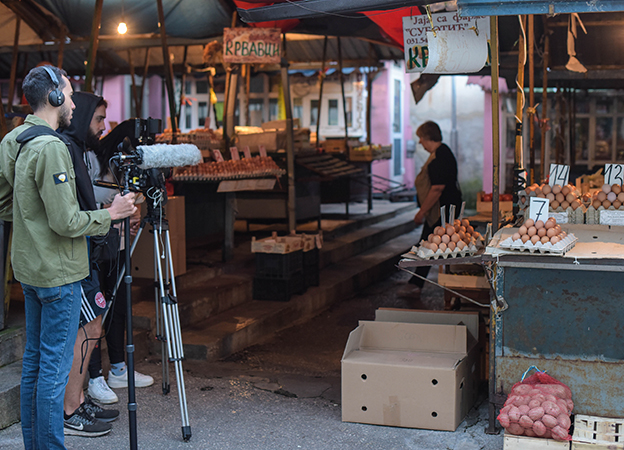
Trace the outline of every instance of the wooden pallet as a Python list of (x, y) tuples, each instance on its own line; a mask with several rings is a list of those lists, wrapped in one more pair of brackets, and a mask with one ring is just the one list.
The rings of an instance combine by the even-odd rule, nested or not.
[(330, 155), (319, 155), (315, 156), (301, 158), (297, 158), (296, 163), (321, 176), (327, 178), (337, 178), (345, 176), (360, 174), (363, 170)]
[(574, 431), (571, 450), (624, 450), (624, 419), (620, 418), (608, 418), (593, 416), (583, 415), (575, 414)]
[(517, 436), (505, 433), (504, 440), (504, 450), (570, 450), (570, 442), (566, 441), (559, 441), (550, 439), (522, 436)]

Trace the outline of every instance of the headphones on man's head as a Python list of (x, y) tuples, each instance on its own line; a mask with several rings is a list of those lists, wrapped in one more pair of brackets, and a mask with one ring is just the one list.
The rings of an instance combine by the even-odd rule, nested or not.
[(50, 66), (44, 65), (43, 68), (49, 75), (55, 87), (56, 88), (49, 93), (48, 98), (50, 104), (55, 107), (59, 107), (64, 104), (65, 98), (64, 94), (59, 88), (59, 81), (56, 75)]

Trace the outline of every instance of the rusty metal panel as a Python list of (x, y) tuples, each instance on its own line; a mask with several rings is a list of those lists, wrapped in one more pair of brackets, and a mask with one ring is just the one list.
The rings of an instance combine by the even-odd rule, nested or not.
[(556, 360), (540, 358), (532, 358), (496, 357), (496, 392), (504, 392), (508, 394), (513, 384), (521, 379), (523, 373), (532, 365), (544, 370), (557, 379), (569, 386), (572, 391), (575, 406), (573, 412), (579, 414), (595, 415), (603, 417), (624, 417), (624, 382), (624, 364), (617, 363), (594, 362), (578, 360)]
[(541, 268), (505, 268), (504, 296), (510, 307), (502, 315), (502, 355), (507, 356), (525, 355), (530, 356), (594, 361), (598, 360), (611, 361), (624, 360), (624, 330), (622, 326), (624, 322), (624, 290), (622, 286), (622, 276), (611, 272), (590, 271), (552, 270)]

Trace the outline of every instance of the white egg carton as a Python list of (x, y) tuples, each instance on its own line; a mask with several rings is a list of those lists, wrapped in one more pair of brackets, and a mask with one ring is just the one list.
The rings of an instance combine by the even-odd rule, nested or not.
[(563, 254), (573, 248), (578, 239), (572, 234), (568, 234), (565, 238), (554, 245), (549, 242), (545, 244), (538, 242), (537, 244), (533, 244), (529, 241), (523, 243), (520, 239), (513, 241), (511, 236), (499, 243), (499, 247), (505, 249), (523, 251), (528, 251), (532, 253), (538, 252), (543, 254), (547, 253), (554, 254)]
[(417, 247), (413, 246), (411, 250), (414, 253), (419, 257), (423, 259), (437, 259), (442, 258), (444, 259), (456, 257), (463, 257), (470, 256), (478, 252), (477, 244), (476, 246), (474, 243), (467, 246), (462, 250), (456, 249), (452, 251), (447, 248), (445, 251), (438, 250), (435, 252), (421, 245)]

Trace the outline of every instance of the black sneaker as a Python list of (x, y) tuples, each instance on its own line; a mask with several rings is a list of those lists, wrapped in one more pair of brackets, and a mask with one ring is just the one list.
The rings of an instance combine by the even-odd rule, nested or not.
[(95, 437), (102, 436), (109, 433), (112, 428), (111, 424), (102, 422), (92, 417), (82, 406), (75, 410), (73, 414), (64, 420), (64, 435), (70, 435), (88, 437)]
[(92, 398), (87, 394), (85, 394), (85, 400), (81, 406), (88, 413), (93, 417), (98, 420), (104, 422), (111, 422), (117, 419), (120, 414), (118, 410), (114, 409), (105, 409), (100, 406), (94, 402)]

